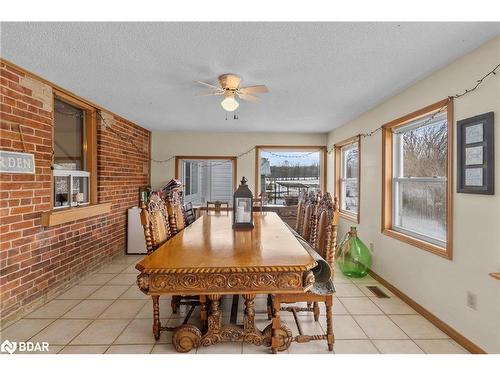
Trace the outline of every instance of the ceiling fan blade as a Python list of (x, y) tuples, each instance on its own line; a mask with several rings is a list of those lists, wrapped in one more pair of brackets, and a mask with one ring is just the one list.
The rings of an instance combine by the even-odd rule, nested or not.
[(261, 100), (262, 99), (254, 95), (242, 93), (241, 92), (237, 92), (237, 95), (243, 100), (254, 102), (260, 102)]
[(216, 86), (200, 81), (194, 81), (194, 82), (211, 88), (218, 91), (225, 91), (220, 87)]
[(239, 91), (244, 94), (262, 93), (266, 93), (269, 92), (268, 88), (264, 85), (258, 85), (254, 86), (251, 86), (239, 88)]
[(197, 97), (210, 96), (219, 96), (224, 95), (224, 91), (216, 91), (212, 90), (210, 91), (201, 93), (196, 95)]

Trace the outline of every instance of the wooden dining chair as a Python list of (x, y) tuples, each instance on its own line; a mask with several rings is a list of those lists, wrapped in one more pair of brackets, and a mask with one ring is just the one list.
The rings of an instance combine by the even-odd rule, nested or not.
[(321, 192), (309, 191), (306, 196), (304, 200), (304, 212), (303, 216), (302, 229), (299, 233), (307, 242), (311, 243), (313, 227), (316, 219), (316, 207), (321, 197)]
[(327, 261), (331, 268), (333, 273), (335, 269), (334, 262), (337, 237), (337, 226), (340, 218), (338, 200), (337, 196), (332, 199), (330, 193), (326, 192), (319, 201), (315, 216), (315, 221), (313, 225), (311, 243), (314, 249), (321, 257)]
[[(334, 343), (333, 322), (333, 314), (332, 310), (334, 289), (332, 279), (328, 280), (330, 287), (316, 287), (316, 282), (310, 290), (304, 293), (294, 294), (271, 295), (272, 307), (272, 328), (273, 332), (272, 345), (272, 350), (274, 354), (281, 348), (288, 347), (281, 342), (285, 339), (291, 342), (303, 343), (315, 340), (327, 340), (328, 348), (332, 352)], [(329, 193), (325, 193), (321, 198), (315, 211), (316, 219), (312, 230), (313, 248), (311, 251), (315, 251), (326, 260), (332, 270), (334, 269), (334, 262), (338, 220), (339, 218), (337, 199), (333, 199)], [(300, 324), (298, 312), (303, 311), (313, 312), (316, 322), (319, 317), (319, 303), (325, 303), (326, 310), (327, 330), (326, 334), (318, 335), (308, 335), (304, 334)], [(280, 311), (292, 312), (299, 332), (299, 336), (291, 337), (291, 332), (283, 332), (283, 328), (280, 321)], [(281, 306), (282, 303), (299, 303), (297, 302), (314, 303), (314, 307), (300, 307), (295, 305), (284, 307)]]
[(192, 224), (196, 219), (196, 216), (195, 211), (191, 202), (190, 202), (184, 205), (184, 211), (185, 225), (188, 226)]
[[(143, 227), (147, 250), (149, 254), (155, 250), (172, 237), (172, 232), (170, 228), (168, 217), (166, 204), (157, 191), (150, 194), (147, 202), (141, 201), (141, 223)], [(198, 296), (172, 296), (171, 303), (172, 312), (176, 313), (180, 305), (187, 305), (194, 306), (198, 305), (200, 300)], [(202, 312), (202, 321), (205, 316), (207, 312)], [(202, 303), (204, 303), (204, 297)]]
[(183, 208), (182, 197), (180, 190), (174, 189), (169, 192), (165, 197), (168, 217), (169, 224), (172, 235), (175, 235), (184, 229), (185, 225), (184, 210)]
[(302, 236), (304, 217), (305, 209), (304, 204), (305, 206), (305, 199), (307, 195), (307, 193), (303, 191), (302, 190), (299, 194), (297, 209), (297, 213), (295, 226), (294, 228), (297, 233), (298, 234)]
[(216, 201), (207, 201), (206, 209), (208, 214), (211, 211), (213, 211), (217, 213), (219, 213), (222, 211), (222, 207), (225, 206), (225, 209), (228, 213), (229, 211), (229, 203), (224, 201), (220, 201), (218, 200)]
[[(310, 241), (312, 238), (313, 227), (316, 219), (316, 215), (317, 205), (321, 196), (321, 192), (308, 191), (303, 193), (302, 198), (299, 195), (299, 204), (301, 203), (301, 214), (298, 210), (297, 217), (298, 222), (295, 229), (292, 232), (303, 239), (311, 245)], [(267, 309), (268, 319), (272, 319), (272, 302), (271, 295), (268, 295), (267, 300)], [(308, 307), (312, 307), (312, 303), (308, 303)]]
[(159, 193), (153, 191), (150, 195), (146, 203), (141, 199), (141, 223), (143, 227), (147, 250), (148, 254), (155, 250), (172, 236), (169, 224), (167, 210), (165, 203), (161, 198)]

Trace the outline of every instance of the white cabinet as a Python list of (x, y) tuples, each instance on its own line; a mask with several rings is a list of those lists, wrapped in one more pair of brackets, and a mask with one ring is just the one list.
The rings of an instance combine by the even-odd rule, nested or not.
[(128, 219), (127, 254), (147, 254), (147, 252), (143, 228), (141, 224), (140, 218), (140, 214), (141, 210), (137, 207), (133, 207), (128, 210)]

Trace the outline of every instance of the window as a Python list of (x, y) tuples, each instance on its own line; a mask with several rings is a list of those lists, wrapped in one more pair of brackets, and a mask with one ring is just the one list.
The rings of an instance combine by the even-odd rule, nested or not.
[(297, 204), (300, 191), (313, 191), (326, 190), (326, 179), (324, 175), (326, 160), (326, 146), (256, 146), (256, 185), (255, 190), (263, 199), (263, 204), (268, 205), (291, 206)]
[(384, 233), (440, 255), (451, 259), (451, 191), (452, 146), (451, 137), (452, 115), (452, 106), (447, 99), (383, 126), (383, 216), (382, 229)]
[(92, 177), (95, 163), (95, 128), (94, 124), (95, 116), (94, 109), (86, 104), (59, 92), (54, 99), (54, 119), (53, 174), (53, 207), (57, 209), (86, 205), (96, 200), (96, 194), (91, 192), (95, 182), (95, 171)]
[(349, 220), (359, 223), (360, 186), (360, 137), (357, 136), (335, 144), (335, 185), (336, 195), (339, 197), (340, 211), (341, 216)]
[(202, 156), (190, 157), (178, 156), (176, 159), (176, 177), (181, 180), (184, 186), (185, 203), (191, 202), (195, 205), (205, 205), (207, 201), (223, 201), (231, 204), (236, 180), (236, 157), (200, 157)]

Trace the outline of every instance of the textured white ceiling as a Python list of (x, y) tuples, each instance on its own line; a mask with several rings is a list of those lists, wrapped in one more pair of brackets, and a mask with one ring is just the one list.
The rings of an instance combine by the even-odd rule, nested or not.
[[(326, 132), (348, 121), (500, 33), (500, 23), (199, 23), (1, 23), (1, 51), (3, 57), (150, 130), (218, 131)], [(204, 89), (193, 84), (194, 79), (216, 84), (216, 76), (223, 73), (235, 73), (242, 76), (244, 85), (265, 84), (271, 89), (260, 104), (244, 102), (240, 105), (238, 121), (225, 121), (225, 113), (219, 105), (220, 97), (195, 97)]]

